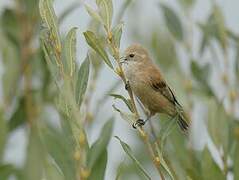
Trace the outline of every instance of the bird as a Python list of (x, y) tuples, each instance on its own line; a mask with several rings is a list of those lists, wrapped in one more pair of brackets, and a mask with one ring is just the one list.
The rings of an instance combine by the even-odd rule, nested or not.
[(133, 44), (127, 48), (124, 52), (120, 62), (122, 66), (126, 79), (127, 79), (126, 88), (130, 88), (135, 96), (137, 97), (143, 106), (147, 113), (147, 117), (146, 120), (138, 119), (133, 125), (134, 129), (138, 126), (142, 126), (153, 116), (158, 113), (166, 114), (173, 119), (175, 119), (183, 132), (187, 132), (190, 126), (190, 122), (189, 118), (186, 114), (181, 105), (178, 101), (174, 93), (164, 78), (159, 68), (155, 65), (148, 52), (142, 45), (138, 44)]

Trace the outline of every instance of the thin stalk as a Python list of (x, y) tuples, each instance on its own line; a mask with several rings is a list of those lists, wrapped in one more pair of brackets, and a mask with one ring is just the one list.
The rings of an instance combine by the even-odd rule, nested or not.
[(22, 68), (22, 73), (24, 77), (24, 88), (25, 108), (26, 114), (27, 116), (28, 124), (32, 127), (34, 119), (36, 115), (36, 111), (33, 100), (33, 96), (31, 91), (32, 85), (32, 70), (30, 62), (32, 54), (31, 46), (31, 42), (33, 37), (33, 34), (34, 22), (30, 21), (26, 15), (24, 11), (22, 11), (22, 7), (20, 3), (16, 0), (16, 11), (18, 15), (18, 19), (21, 25), (20, 30), (21, 36), (20, 42), (21, 46), (20, 51), (20, 60), (22, 65), (21, 70)]

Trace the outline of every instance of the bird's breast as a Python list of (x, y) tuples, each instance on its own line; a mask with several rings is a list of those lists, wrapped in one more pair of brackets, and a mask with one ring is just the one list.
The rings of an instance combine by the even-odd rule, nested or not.
[(161, 93), (156, 91), (151, 87), (149, 82), (149, 78), (145, 72), (141, 69), (140, 69), (136, 66), (128, 65), (128, 66), (124, 68), (125, 75), (127, 79), (134, 94), (137, 96), (144, 106), (146, 108), (153, 114), (157, 112), (165, 112), (168, 114), (174, 114), (175, 109), (174, 108), (174, 107)]

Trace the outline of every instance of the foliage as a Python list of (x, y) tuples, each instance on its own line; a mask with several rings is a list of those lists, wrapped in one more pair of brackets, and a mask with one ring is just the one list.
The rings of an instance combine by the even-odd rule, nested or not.
[[(219, 5), (213, 1), (209, 15), (204, 22), (194, 22), (191, 15), (196, 0), (180, 0), (176, 1), (179, 8), (178, 12), (167, 3), (161, 3), (156, 6), (160, 12), (163, 20), (159, 29), (158, 22), (153, 25), (152, 30), (149, 29), (146, 37), (139, 28), (125, 24), (121, 21), (127, 8), (131, 10), (127, 18), (135, 17), (134, 7), (139, 12), (135, 4), (139, 3), (126, 0), (122, 3), (122, 7), (116, 7), (113, 0), (96, 0), (97, 10), (86, 4), (77, 3), (70, 4), (59, 16), (55, 11), (52, 0), (20, 0), (14, 2), (14, 6), (3, 9), (0, 18), (0, 42), (1, 62), (3, 66), (3, 72), (1, 80), (2, 96), (0, 103), (0, 179), (39, 180), (43, 179), (52, 180), (87, 180), (102, 180), (110, 177), (107, 173), (109, 166), (115, 167), (115, 179), (185, 179), (201, 180), (226, 179), (229, 175), (233, 175), (235, 180), (239, 178), (239, 125), (236, 107), (238, 103), (239, 71), (239, 35), (231, 30), (226, 23), (226, 19)], [(174, 122), (162, 115), (158, 117), (160, 121), (149, 122), (149, 128), (139, 128), (130, 130), (130, 138), (137, 142), (133, 145), (120, 139), (124, 132), (118, 134), (112, 141), (118, 142), (117, 147), (124, 153), (124, 160), (114, 164), (110, 161), (109, 156), (112, 152), (110, 142), (114, 132), (115, 115), (119, 112), (120, 118), (126, 120), (130, 126), (144, 114), (136, 104), (131, 89), (127, 90), (127, 95), (116, 92), (123, 81), (124, 85), (127, 81), (120, 63), (122, 38), (125, 28), (132, 32), (135, 27), (138, 32), (133, 34), (130, 40), (141, 40), (154, 56), (173, 89), (177, 89), (177, 94), (187, 110), (192, 119), (192, 129), (187, 138), (177, 129)], [(66, 34), (62, 33), (60, 25), (72, 11), (76, 11), (78, 7), (85, 8), (91, 19), (88, 28), (82, 33), (89, 48), (84, 59), (77, 59), (77, 36), (83, 27), (72, 27)], [(19, 130), (26, 132), (27, 136), (26, 158), (21, 166), (5, 161), (6, 153), (10, 137)], [(114, 83), (104, 92), (97, 92), (100, 73), (106, 64), (112, 76), (116, 75), (119, 80)], [(194, 106), (203, 105), (206, 110), (203, 114), (197, 114), (206, 128), (196, 127)], [(207, 143), (201, 148), (194, 147), (202, 137), (196, 134), (198, 140), (194, 140), (195, 133), (199, 129), (206, 133)], [(114, 105), (109, 117), (99, 115), (107, 101)], [(194, 42), (194, 34), (195, 29), (201, 36), (199, 43)], [(181, 67), (180, 59), (186, 59), (188, 63), (187, 70)], [(91, 136), (100, 130), (98, 136), (91, 143)], [(213, 73), (222, 78), (217, 81), (212, 80)], [(94, 92), (101, 93), (99, 101), (94, 98)], [(225, 89), (224, 98), (220, 97), (221, 89)], [(179, 52), (183, 52), (186, 56), (181, 57)], [(119, 101), (126, 109), (118, 105)], [(213, 143), (214, 151), (209, 145)], [(223, 70), (217, 65), (222, 64)], [(113, 154), (114, 158), (119, 155)], [(197, 47), (193, 49), (194, 43)], [(51, 115), (56, 113), (57, 117)]]

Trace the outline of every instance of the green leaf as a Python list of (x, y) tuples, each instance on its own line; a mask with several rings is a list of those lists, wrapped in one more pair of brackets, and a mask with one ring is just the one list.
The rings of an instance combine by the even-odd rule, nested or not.
[(9, 178), (12, 174), (16, 173), (15, 172), (14, 173), (15, 169), (13, 165), (9, 164), (0, 164), (0, 176), (3, 180), (7, 180), (11, 178)]
[(203, 36), (201, 40), (200, 50), (200, 54), (204, 54), (203, 53), (205, 49), (209, 44), (210, 40), (210, 33), (208, 27), (203, 24), (201, 24), (199, 23), (198, 25), (200, 28), (203, 34)]
[(74, 26), (68, 33), (65, 40), (64, 45), (64, 56), (63, 65), (66, 72), (68, 74), (72, 77), (74, 75), (76, 67), (76, 36), (76, 32), (77, 28), (75, 27)]
[(17, 128), (25, 123), (27, 118), (26, 112), (24, 106), (25, 108), (25, 100), (24, 98), (20, 98), (18, 103), (17, 106), (16, 110), (14, 111), (9, 121), (8, 122), (8, 127), (9, 131), (13, 131)]
[(32, 179), (36, 180), (40, 180), (42, 179), (43, 165), (44, 160), (46, 157), (46, 155), (43, 149), (43, 147), (38, 134), (36, 127), (33, 126), (29, 137), (30, 138), (28, 146), (27, 157), (25, 166), (24, 171), (24, 175), (26, 180), (32, 180)]
[(129, 99), (128, 101), (124, 96), (117, 94), (108, 94), (111, 96), (115, 98), (116, 99), (121, 99), (127, 106), (132, 113), (133, 111), (133, 107)]
[(6, 122), (7, 123), (4, 118), (2, 109), (0, 109), (0, 161), (1, 161), (3, 157), (3, 153), (4, 151), (7, 138), (7, 133), (8, 131), (7, 126)]
[[(224, 51), (227, 47), (227, 43), (228, 45), (227, 38), (227, 34), (226, 29), (224, 16), (222, 11), (218, 5), (214, 4), (213, 9), (213, 11), (211, 17), (209, 18), (209, 22), (213, 24), (215, 29), (212, 30), (216, 38), (220, 44)], [(211, 18), (213, 19), (210, 19)]]
[(3, 73), (2, 77), (2, 81), (3, 95), (4, 95), (3, 100), (5, 101), (4, 103), (10, 105), (13, 99), (13, 98), (17, 96), (19, 83), (20, 79), (20, 67), (21, 67), (19, 59), (19, 50), (13, 42), (12, 42), (0, 32), (0, 42), (1, 40), (0, 46), (3, 63), (5, 69), (8, 69)]
[(38, 19), (38, 13), (39, 15), (38, 9), (39, 11), (38, 6), (38, 4), (39, 0), (20, 0), (22, 1), (18, 1), (23, 4), (24, 4), (24, 8), (25, 8), (24, 10), (29, 18), (31, 18), (35, 20), (36, 22)]
[(204, 24), (200, 23), (198, 24), (201, 29), (203, 33), (203, 36), (200, 49), (200, 52), (203, 53), (205, 49), (205, 47), (209, 45), (211, 40), (214, 39), (218, 42), (224, 51), (225, 51), (228, 46), (228, 37), (229, 33), (227, 30), (225, 23), (225, 20), (222, 11), (218, 5), (214, 4), (212, 8), (212, 11), (208, 18), (206, 23)]
[(229, 124), (231, 119), (224, 109), (223, 104), (219, 104), (214, 101), (209, 101), (208, 106), (208, 129), (213, 141), (219, 150), (221, 146), (222, 148), (223, 146), (224, 153), (228, 153), (229, 137)]
[[(236, 141), (236, 145), (233, 156), (233, 173), (234, 171), (233, 175), (234, 173), (234, 178), (235, 180), (239, 179), (239, 170), (238, 172), (239, 166), (239, 152), (238, 154), (239, 150), (239, 139), (236, 139), (237, 143)], [(238, 126), (237, 128), (239, 128)]]
[(49, 180), (64, 180), (64, 176), (63, 175), (60, 171), (58, 167), (55, 165), (57, 164), (55, 164), (48, 159), (47, 160), (44, 165), (45, 173), (46, 179)]
[(210, 180), (214, 179), (221, 180), (225, 180), (226, 178), (223, 172), (216, 163), (213, 159), (210, 152), (209, 151), (207, 147), (206, 147), (203, 152), (202, 161), (201, 159), (202, 169), (202, 173), (204, 177), (204, 180)]
[(133, 153), (129, 145), (122, 141), (119, 137), (115, 136), (120, 142), (121, 145), (126, 154), (128, 155), (135, 165), (140, 171), (144, 176), (145, 178), (151, 180), (150, 176), (148, 174), (141, 164), (136, 158), (133, 154)]
[[(161, 138), (160, 143), (161, 149), (163, 149), (163, 147), (167, 138), (175, 127), (176, 127), (177, 123), (177, 122), (174, 118), (166, 122), (162, 128), (161, 127), (160, 136), (160, 140)], [(177, 118), (176, 116), (175, 118)]]
[(201, 90), (202, 91), (209, 95), (209, 96), (213, 95), (213, 92), (210, 86), (209, 85), (208, 80), (210, 79), (208, 79), (210, 72), (210, 65), (208, 64), (205, 65), (200, 67), (198, 63), (194, 60), (192, 60), (191, 63), (191, 68), (190, 66), (192, 74), (195, 79), (199, 84), (199, 86)]
[(97, 52), (105, 62), (112, 70), (113, 68), (113, 66), (109, 59), (109, 58), (100, 41), (93, 32), (89, 31), (85, 31), (87, 32), (84, 32), (84, 35), (87, 42), (89, 46)]
[(82, 63), (78, 72), (78, 78), (76, 83), (76, 87), (74, 88), (76, 88), (75, 93), (76, 91), (76, 101), (79, 106), (80, 106), (83, 100), (84, 95), (86, 91), (89, 75), (90, 65), (90, 63), (88, 55), (87, 56), (84, 62)]
[(192, 8), (191, 7), (194, 5), (195, 1), (195, 0), (177, 0), (179, 1), (181, 6), (186, 9)]
[(239, 83), (239, 40), (238, 40), (236, 48), (236, 52), (235, 63), (234, 68), (235, 66), (235, 71), (237, 76), (237, 80)]
[(118, 166), (117, 169), (116, 177), (115, 180), (119, 180), (122, 178), (120, 178), (123, 172), (122, 172), (124, 167), (124, 163), (125, 164), (123, 160)]
[(75, 161), (73, 157), (75, 146), (64, 134), (54, 128), (53, 128), (49, 126), (46, 126), (41, 128), (41, 138), (43, 143), (46, 150), (49, 154), (54, 160), (56, 164), (64, 175), (64, 179), (70, 179), (68, 180), (76, 179), (75, 174), (76, 176), (76, 172)]
[(93, 9), (89, 6), (85, 4), (85, 7), (89, 15), (94, 19), (99, 22), (103, 24), (103, 21), (99, 14)]
[(15, 11), (10, 9), (5, 9), (2, 14), (0, 18), (1, 18), (0, 20), (1, 28), (5, 37), (7, 37), (13, 44), (18, 46), (19, 45), (20, 37), (20, 23), (19, 23), (17, 15)]
[(108, 154), (106, 148), (105, 148), (102, 153), (100, 157), (99, 157), (97, 161), (92, 168), (91, 173), (88, 179), (91, 180), (104, 180), (105, 172), (106, 171), (107, 159)]
[(119, 23), (118, 25), (114, 27), (112, 31), (113, 35), (113, 41), (117, 48), (118, 47), (119, 49), (120, 45), (120, 42), (122, 33), (123, 23)]
[(153, 33), (151, 35), (151, 48), (153, 53), (154, 53), (156, 61), (160, 66), (163, 69), (176, 68), (174, 67), (178, 68), (178, 62), (176, 50), (175, 45), (176, 45), (171, 37), (171, 34), (162, 30), (162, 28), (158, 28), (160, 29), (155, 29)]
[(119, 109), (114, 105), (113, 106), (114, 110), (115, 110), (120, 113), (121, 118), (128, 122), (130, 124), (134, 123), (137, 119), (136, 118), (135, 114), (131, 113), (127, 113), (122, 111)]
[(40, 0), (39, 3), (39, 8), (41, 17), (43, 21), (46, 25), (48, 29), (51, 33), (52, 37), (51, 37), (54, 43), (54, 44), (58, 49), (61, 53), (61, 44), (60, 35), (57, 22), (57, 18), (53, 8), (52, 1), (53, 0)]
[(191, 70), (193, 75), (196, 79), (198, 81), (202, 83), (203, 83), (207, 82), (210, 70), (210, 66), (208, 65), (203, 66), (205, 67), (200, 67), (198, 63), (197, 62), (193, 60), (192, 62), (191, 60)]
[(161, 149), (156, 145), (157, 156), (160, 158), (160, 170), (161, 168), (164, 172), (165, 170), (168, 175), (169, 175), (170, 179), (174, 180), (174, 177), (169, 167), (164, 159), (163, 154)]
[(164, 4), (160, 4), (160, 6), (163, 11), (165, 21), (168, 28), (171, 33), (177, 40), (182, 41), (184, 37), (182, 24), (180, 20), (178, 15), (168, 6)]
[(108, 120), (104, 125), (98, 138), (93, 144), (90, 148), (90, 149), (87, 156), (87, 167), (89, 167), (91, 169), (96, 164), (99, 157), (103, 154), (106, 149), (111, 137), (113, 129), (113, 125), (114, 123), (113, 118), (112, 118)]
[(60, 80), (60, 71), (57, 65), (56, 60), (54, 55), (54, 51), (50, 45), (48, 41), (48, 36), (46, 35), (47, 33), (46, 31), (42, 31), (40, 36), (41, 42), (41, 46), (43, 50), (45, 58), (47, 65), (48, 68), (52, 76), (56, 83), (59, 78)]
[(113, 13), (113, 7), (112, 0), (98, 0), (97, 2), (98, 8), (99, 6), (100, 11), (99, 13), (102, 19), (104, 24), (109, 31), (111, 28), (112, 19)]

